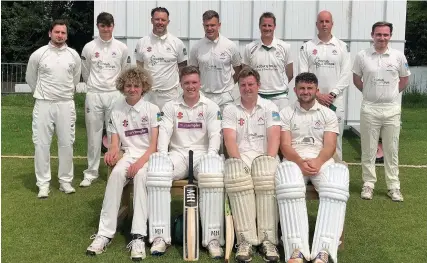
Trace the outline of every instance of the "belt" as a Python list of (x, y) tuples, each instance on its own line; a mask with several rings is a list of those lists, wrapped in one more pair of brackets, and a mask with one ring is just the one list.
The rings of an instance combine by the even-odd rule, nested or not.
[(278, 96), (281, 95), (285, 94), (286, 96), (288, 93), (288, 91), (284, 91), (284, 92), (272, 94), (263, 94), (259, 93), (259, 96), (265, 99), (270, 99)]

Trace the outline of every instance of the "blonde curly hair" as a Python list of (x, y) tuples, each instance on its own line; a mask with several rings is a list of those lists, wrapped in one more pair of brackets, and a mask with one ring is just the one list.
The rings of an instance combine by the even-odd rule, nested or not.
[(123, 71), (119, 76), (116, 81), (116, 87), (123, 95), (124, 91), (124, 87), (126, 82), (138, 83), (142, 83), (142, 95), (143, 95), (149, 91), (152, 87), (153, 82), (151, 74), (146, 70), (138, 66), (134, 66), (130, 68)]

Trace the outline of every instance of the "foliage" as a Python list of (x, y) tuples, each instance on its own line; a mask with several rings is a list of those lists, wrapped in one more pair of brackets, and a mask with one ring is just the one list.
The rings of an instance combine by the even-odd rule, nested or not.
[(408, 59), (408, 63), (412, 66), (427, 65), (427, 1), (407, 1), (407, 10), (406, 33), (405, 37), (406, 41), (405, 48), (405, 53)]
[(1, 54), (1, 61), (10, 63), (21, 62), (26, 63), (31, 53), (40, 47), (47, 44), (49, 40), (48, 32), (51, 22), (56, 19), (65, 19), (69, 21), (68, 38), (68, 45), (76, 50), (80, 53), (84, 45), (92, 39), (93, 33), (93, 2), (87, 1), (2, 1), (1, 16), (1, 22), (2, 34), (1, 43), (2, 47)]

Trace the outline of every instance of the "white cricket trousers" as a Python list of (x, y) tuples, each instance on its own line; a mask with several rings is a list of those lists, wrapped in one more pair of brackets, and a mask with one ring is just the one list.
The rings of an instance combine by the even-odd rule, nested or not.
[(59, 166), (58, 173), (59, 183), (71, 183), (73, 179), (73, 145), (75, 138), (75, 126), (76, 118), (75, 105), (73, 100), (66, 100), (56, 101), (36, 99), (33, 111), (32, 130), (33, 133), (32, 138), (35, 148), (34, 164), (37, 182), (36, 184), (39, 188), (44, 187), (49, 187), (51, 178), (50, 159), (50, 147), (54, 131), (56, 131), (58, 142), (58, 152)]
[[(107, 128), (112, 109), (116, 100), (122, 96), (118, 89), (117, 91), (101, 93), (89, 92), (86, 94), (85, 103), (85, 120), (88, 144), (87, 145), (87, 154), (88, 168), (83, 171), (84, 177), (91, 180), (96, 179), (99, 175), (98, 170), (99, 170), (101, 151), (102, 136), (104, 123)], [(108, 135), (108, 140), (110, 143), (110, 135), (107, 131)]]
[(339, 129), (339, 133), (337, 137), (336, 152), (341, 161), (342, 159), (343, 150), (342, 147), (342, 141), (344, 130), (345, 112), (344, 108), (342, 107), (337, 107), (335, 113), (337, 117)]
[[(125, 183), (129, 180), (126, 175), (128, 167), (139, 159), (125, 154), (118, 162), (113, 169), (108, 179), (103, 202), (99, 223), (98, 234), (109, 238), (113, 238), (117, 227), (117, 218), (120, 207), (122, 194)], [(140, 169), (133, 179), (133, 205), (134, 211), (133, 216), (131, 234), (139, 234), (143, 236), (147, 236), (147, 223), (148, 213), (146, 184), (147, 170), (147, 164), (145, 164), (143, 168)]]
[(163, 91), (164, 90), (151, 90), (146, 94), (143, 97), (144, 100), (153, 103), (153, 104), (158, 106), (161, 111), (163, 107), (167, 102), (177, 99), (179, 95), (180, 94), (177, 87), (172, 89)]
[(400, 129), (401, 111), (401, 106), (393, 104), (371, 104), (364, 101), (362, 103), (360, 119), (361, 121), (361, 144), (362, 154), (361, 158), (362, 166), (362, 178), (365, 186), (373, 188), (377, 180), (375, 168), (375, 163), (377, 148), (379, 137), (381, 134), (384, 154), (385, 177), (388, 190), (389, 189), (400, 189), (398, 161), (398, 153)]

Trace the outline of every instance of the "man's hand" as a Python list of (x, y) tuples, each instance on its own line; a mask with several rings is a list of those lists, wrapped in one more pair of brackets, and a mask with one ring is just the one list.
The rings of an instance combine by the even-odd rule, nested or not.
[(307, 159), (306, 162), (310, 168), (314, 169), (315, 171), (316, 169), (316, 174), (319, 173), (320, 169), (324, 162), (323, 162), (318, 158), (314, 158), (312, 159)]
[(127, 171), (127, 177), (129, 178), (133, 178), (144, 165), (145, 164), (141, 161), (139, 160), (137, 161), (131, 165), (129, 167)]
[(317, 101), (321, 104), (327, 107), (328, 107), (333, 103), (334, 99), (334, 97), (330, 94), (323, 94), (319, 92), (317, 92), (316, 95)]
[(119, 149), (117, 148), (111, 148), (113, 149), (109, 149), (107, 153), (105, 153), (104, 157), (104, 161), (106, 165), (110, 166), (114, 166), (117, 162), (119, 157)]
[(308, 164), (306, 160), (302, 160), (301, 162), (297, 163), (303, 175), (308, 176), (313, 176), (317, 174), (318, 172)]

